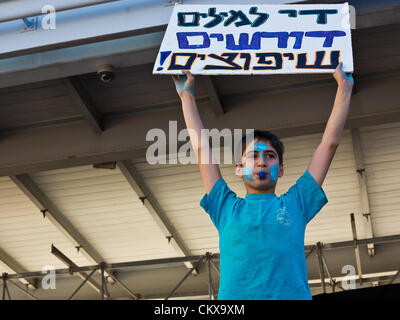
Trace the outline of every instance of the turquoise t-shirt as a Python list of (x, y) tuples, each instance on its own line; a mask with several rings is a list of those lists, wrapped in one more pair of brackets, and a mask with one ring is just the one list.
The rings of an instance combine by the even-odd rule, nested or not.
[(219, 233), (220, 261), (220, 284), (218, 296), (218, 300), (265, 300), (270, 299), (289, 300), (312, 299), (307, 277), (307, 267), (304, 248), (304, 240), (306, 225), (320, 210), (328, 201), (324, 192), (307, 170), (287, 192), (279, 197), (272, 193), (256, 194), (247, 194), (244, 199), (236, 196), (234, 192), (230, 190), (222, 177), (215, 184), (209, 194), (205, 194), (199, 203), (210, 216)]

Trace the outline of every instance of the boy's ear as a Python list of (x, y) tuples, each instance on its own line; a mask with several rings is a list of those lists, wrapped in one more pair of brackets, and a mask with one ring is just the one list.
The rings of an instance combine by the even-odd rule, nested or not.
[(284, 174), (284, 169), (283, 164), (280, 164), (279, 167), (278, 177), (281, 178)]
[(243, 176), (243, 169), (242, 164), (235, 164), (235, 174), (238, 176)]

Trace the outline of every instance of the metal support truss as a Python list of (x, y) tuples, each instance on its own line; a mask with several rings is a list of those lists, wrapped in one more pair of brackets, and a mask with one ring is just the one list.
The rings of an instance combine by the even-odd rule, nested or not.
[[(118, 269), (135, 268), (137, 267), (141, 269), (146, 266), (152, 266), (157, 265), (162, 266), (166, 266), (184, 262), (193, 262), (194, 268), (196, 268), (206, 259), (208, 265), (209, 285), (208, 296), (212, 298), (214, 292), (210, 290), (212, 285), (212, 280), (210, 277), (210, 270), (212, 267), (219, 276), (219, 271), (213, 260), (219, 260), (220, 256), (219, 254), (206, 253), (205, 255), (190, 256), (147, 260), (141, 261), (124, 262), (112, 264), (103, 263), (102, 265), (95, 265), (79, 267), (73, 267), (55, 270), (56, 275), (68, 274), (70, 275), (77, 272), (91, 272), (81, 284), (69, 298), (70, 300), (90, 278), (94, 273), (103, 267), (104, 272)], [(342, 241), (344, 242), (329, 243), (325, 244), (319, 243), (315, 245), (304, 246), (307, 252), (306, 257), (310, 256), (312, 252), (317, 251), (320, 268), (321, 277), (323, 281), (318, 281), (318, 286), (320, 282), (325, 282), (325, 272), (328, 275), (333, 292), (337, 286), (343, 290), (336, 278), (331, 276), (327, 263), (322, 250), (351, 247), (354, 246), (354, 241)], [(370, 243), (378, 244), (379, 243), (387, 243), (400, 242), (400, 235), (393, 235), (389, 236), (379, 237), (357, 240), (358, 245), (366, 245)], [(388, 281), (387, 285), (393, 283), (400, 273), (400, 270), (389, 275), (362, 275), (366, 282), (377, 281)], [(16, 286), (10, 279), (31, 278), (39, 278), (43, 277), (42, 271), (36, 271), (17, 274), (6, 275), (6, 280)], [(166, 300), (173, 296), (176, 291), (189, 276), (192, 272), (191, 268), (183, 278), (167, 297)], [(140, 295), (132, 293), (125, 285), (121, 285), (130, 295), (134, 295), (134, 298), (141, 299)], [(310, 286), (313, 287), (317, 284), (314, 280), (309, 280)], [(26, 291), (22, 290), (33, 299), (37, 299)], [(103, 287), (104, 293), (108, 292), (106, 287)], [(7, 292), (7, 288), (2, 288), (5, 290), (4, 297)], [(179, 297), (179, 294), (174, 295)], [(121, 284), (118, 280), (117, 283)]]
[(28, 296), (33, 300), (40, 300), (32, 294), (27, 290), (23, 288), (22, 288), (18, 285), (12, 281), (10, 280), (8, 280), (8, 283), (12, 284), (14, 286), (20, 291)]
[[(51, 253), (54, 255), (65, 264), (69, 267), (78, 267), (73, 261), (66, 256), (58, 249), (52, 244), (51, 247)], [(88, 282), (93, 289), (97, 291), (96, 292), (100, 293), (101, 291), (100, 286), (93, 280), (92, 279), (88, 280)], [(84, 272), (78, 272), (78, 274), (82, 279), (86, 279), (88, 275)]]
[(215, 297), (213, 287), (211, 271), (211, 264), (213, 256), (212, 253), (208, 252), (206, 254), (206, 258), (208, 273), (208, 287), (209, 299), (211, 300), (215, 300)]
[[(357, 170), (359, 181), (362, 210), (362, 215), (366, 218), (367, 226), (367, 236), (372, 238), (374, 234), (368, 193), (368, 187), (366, 179), (365, 169), (363, 156), (361, 142), (360, 133), (358, 128), (351, 129), (352, 141)], [(374, 245), (371, 243), (367, 245), (368, 253), (371, 257), (375, 255), (375, 250)]]
[[(97, 265), (97, 267), (92, 270), (92, 271), (86, 278), (78, 287), (69, 298), (68, 300), (71, 300), (75, 295), (85, 284), (91, 277), (96, 271), (99, 267)], [(103, 295), (103, 292), (100, 293)], [(103, 274), (102, 277), (103, 279)]]
[(322, 259), (322, 250), (323, 244), (320, 242), (319, 242), (315, 245), (317, 245), (317, 255), (319, 268), (321, 283), (322, 290), (324, 294), (326, 293), (325, 274), (325, 272)]
[[(343, 290), (344, 290), (340, 284), (332, 277), (327, 264), (325, 257), (323, 253), (324, 244), (320, 242), (319, 242), (313, 247), (317, 249), (317, 254), (319, 267), (320, 271), (321, 285), (323, 292), (324, 293), (326, 293), (325, 274), (325, 273), (328, 275), (329, 279), (329, 284), (332, 288), (332, 292), (335, 292), (336, 285), (337, 286)], [(308, 255), (311, 254), (311, 250)]]
[(204, 254), (194, 265), (193, 268), (190, 269), (178, 284), (170, 293), (165, 299), (166, 300), (168, 300), (175, 292), (188, 277), (200, 264), (206, 257)]
[(7, 273), (3, 273), (2, 275), (3, 287), (2, 300), (6, 300), (6, 294), (7, 292), (8, 299), (11, 300), (11, 297), (8, 289), (7, 282)]

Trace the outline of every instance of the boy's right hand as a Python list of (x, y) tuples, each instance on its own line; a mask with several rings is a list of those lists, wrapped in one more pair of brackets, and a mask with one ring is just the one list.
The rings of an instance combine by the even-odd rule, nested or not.
[(182, 98), (186, 95), (189, 94), (193, 96), (194, 98), (194, 78), (190, 71), (184, 70), (182, 75), (173, 75), (172, 77), (175, 84), (178, 95)]

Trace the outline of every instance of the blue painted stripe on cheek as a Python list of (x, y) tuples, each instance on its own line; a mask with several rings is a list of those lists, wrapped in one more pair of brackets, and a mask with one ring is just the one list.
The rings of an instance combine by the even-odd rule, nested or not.
[(271, 181), (276, 181), (278, 176), (278, 164), (276, 164), (272, 166), (270, 170), (270, 177)]

